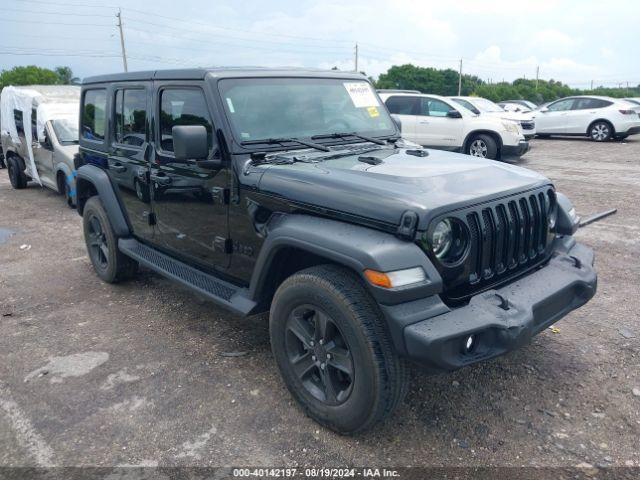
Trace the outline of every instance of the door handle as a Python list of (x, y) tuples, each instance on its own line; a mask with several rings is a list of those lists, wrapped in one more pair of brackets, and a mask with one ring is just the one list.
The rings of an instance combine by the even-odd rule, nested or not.
[(420, 124), (428, 124), (431, 122), (424, 120), (419, 121)]
[(110, 168), (116, 172), (118, 173), (122, 173), (126, 171), (126, 166), (125, 166), (120, 163), (116, 163), (110, 166)]
[(169, 185), (172, 181), (171, 177), (164, 175), (151, 175), (150, 178), (151, 180), (159, 185)]

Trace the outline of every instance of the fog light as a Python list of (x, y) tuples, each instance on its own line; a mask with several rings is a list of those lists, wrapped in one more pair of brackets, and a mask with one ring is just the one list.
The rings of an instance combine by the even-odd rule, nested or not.
[(475, 335), (469, 335), (465, 340), (463, 349), (463, 353), (468, 354), (472, 352), (475, 348), (476, 344), (476, 340)]

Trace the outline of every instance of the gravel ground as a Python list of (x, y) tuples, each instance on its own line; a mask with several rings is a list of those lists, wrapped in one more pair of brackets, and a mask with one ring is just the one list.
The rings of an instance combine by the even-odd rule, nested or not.
[(583, 215), (618, 206), (619, 214), (579, 231), (578, 238), (596, 250), (600, 289), (593, 301), (556, 324), (560, 332), (544, 331), (528, 346), (498, 359), (435, 378), (414, 371), (410, 393), (395, 416), (371, 433), (355, 438), (341, 437), (318, 426), (300, 412), (282, 385), (270, 352), (264, 319), (240, 320), (146, 270), (136, 280), (120, 285), (106, 285), (95, 276), (85, 252), (80, 217), (52, 192), (34, 186), (22, 191), (12, 191), (5, 170), (0, 175), (0, 466), (90, 465), (307, 466), (379, 465), (408, 466), (562, 466), (589, 465), (640, 466), (640, 332), (638, 325), (640, 270), (640, 138), (626, 141), (597, 144), (581, 139), (536, 140), (520, 164), (548, 175)]

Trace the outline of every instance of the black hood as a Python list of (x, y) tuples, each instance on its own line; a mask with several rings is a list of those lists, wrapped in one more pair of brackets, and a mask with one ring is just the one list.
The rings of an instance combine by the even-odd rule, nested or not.
[[(389, 147), (362, 154), (380, 159), (381, 163), (373, 165), (359, 161), (359, 154), (313, 163), (298, 162), (284, 165), (263, 165), (257, 168), (263, 171), (257, 186), (261, 192), (274, 194), (297, 204), (307, 205), (333, 212), (363, 217), (376, 221), (397, 225), (403, 212), (411, 209), (420, 216), (419, 228), (423, 230), (434, 215), (462, 207), (521, 192), (550, 183), (544, 176), (529, 170), (500, 162), (460, 154), (428, 149), (428, 156), (420, 157), (406, 153), (407, 149), (396, 149)], [(286, 156), (294, 156), (291, 151)]]

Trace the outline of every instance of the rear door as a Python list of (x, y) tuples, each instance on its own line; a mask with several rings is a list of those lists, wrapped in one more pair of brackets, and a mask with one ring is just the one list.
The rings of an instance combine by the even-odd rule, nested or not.
[(560, 100), (549, 105), (546, 111), (540, 111), (535, 118), (537, 133), (548, 134), (558, 134), (567, 133), (568, 115), (571, 110), (575, 100), (574, 98)]
[(176, 160), (173, 151), (172, 127), (179, 125), (203, 125), (207, 131), (209, 143), (209, 159), (220, 158), (212, 116), (202, 82), (156, 82), (154, 96), (155, 123), (156, 127), (155, 140), (156, 145), (155, 160), (151, 170), (152, 195), (158, 240), (164, 249), (187, 262), (205, 269), (225, 270), (230, 262), (228, 235), (228, 206), (230, 174), (228, 168), (213, 170), (200, 168), (194, 160)]
[(148, 175), (149, 177), (149, 166), (144, 157), (144, 151), (148, 137), (149, 101), (151, 82), (135, 82), (137, 83), (116, 84), (110, 90), (112, 120), (111, 124), (113, 132), (110, 136), (110, 146), (108, 160), (108, 171), (112, 181), (117, 187), (121, 202), (126, 210), (135, 235), (142, 240), (153, 242), (153, 227), (150, 220), (151, 208)]
[(402, 136), (407, 139), (419, 143), (416, 134), (417, 115), (419, 108), (419, 98), (405, 95), (391, 95), (385, 102), (386, 105), (390, 113), (394, 115), (401, 123), (401, 128)]
[(566, 133), (577, 134), (585, 134), (591, 122), (597, 118), (602, 108), (610, 105), (612, 103), (601, 99), (585, 98), (577, 98), (574, 103), (570, 112), (568, 111)]

